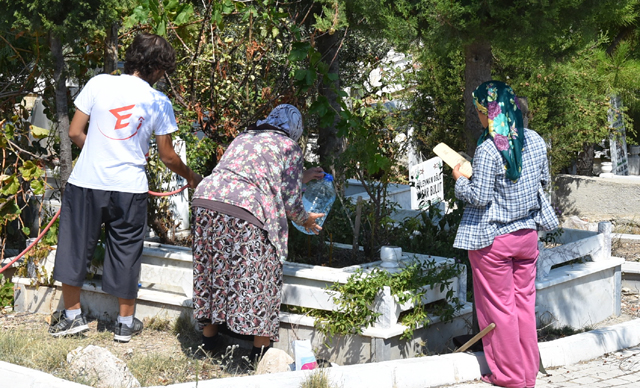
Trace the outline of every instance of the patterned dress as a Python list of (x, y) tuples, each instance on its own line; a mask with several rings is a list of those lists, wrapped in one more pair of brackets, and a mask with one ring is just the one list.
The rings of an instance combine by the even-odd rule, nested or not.
[(230, 145), (213, 172), (200, 183), (195, 192), (194, 199), (215, 201), (245, 209), (263, 224), (262, 229), (248, 221), (201, 207), (194, 207), (193, 240), (194, 270), (194, 317), (203, 325), (210, 323), (226, 323), (230, 330), (240, 334), (266, 336), (278, 341), (279, 316), (282, 282), (282, 265), (280, 259), (287, 256), (288, 218), (302, 225), (308, 217), (302, 203), (301, 183), (303, 170), (302, 152), (297, 143), (285, 135), (277, 132), (263, 130), (242, 132)]

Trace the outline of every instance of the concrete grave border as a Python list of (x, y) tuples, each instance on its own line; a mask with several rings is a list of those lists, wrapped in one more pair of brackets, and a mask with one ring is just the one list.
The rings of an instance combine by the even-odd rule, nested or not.
[[(458, 353), (439, 356), (433, 356), (330, 368), (325, 369), (332, 383), (351, 388), (391, 388), (395, 387), (412, 388), (426, 388), (472, 381), (480, 378), (483, 373), (488, 373), (488, 368), (482, 353)], [(539, 344), (543, 364), (547, 368), (565, 366), (593, 359), (608, 353), (635, 346), (640, 344), (640, 318), (631, 321), (552, 341)], [(298, 388), (312, 371), (297, 371), (263, 375), (218, 379), (170, 385), (165, 387), (180, 388)], [(0, 361), (0, 373), (4, 381), (12, 381), (14, 385), (19, 387), (86, 388), (87, 386), (63, 380), (42, 372)], [(160, 388), (158, 385), (150, 388)]]

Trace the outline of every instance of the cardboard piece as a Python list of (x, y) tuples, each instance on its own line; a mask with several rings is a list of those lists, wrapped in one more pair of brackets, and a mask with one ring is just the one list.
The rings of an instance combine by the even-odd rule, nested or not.
[(463, 156), (459, 153), (455, 151), (445, 144), (440, 142), (433, 150), (435, 154), (439, 156), (444, 162), (452, 168), (455, 168), (456, 165), (461, 164), (460, 170), (461, 174), (469, 179), (472, 175), (472, 166), (470, 162)]

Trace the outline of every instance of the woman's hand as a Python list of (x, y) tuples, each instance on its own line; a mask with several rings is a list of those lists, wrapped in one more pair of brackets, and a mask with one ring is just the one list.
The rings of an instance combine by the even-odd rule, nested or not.
[(322, 227), (316, 223), (317, 219), (322, 217), (326, 214), (322, 213), (309, 213), (309, 217), (306, 222), (302, 225), (308, 232), (311, 232), (317, 235), (322, 229)]
[(453, 178), (457, 181), (457, 179), (464, 175), (459, 171), (461, 166), (461, 164), (459, 164), (455, 166), (452, 173)]
[(203, 179), (200, 175), (192, 171), (192, 172), (191, 176), (187, 180), (188, 183), (191, 188), (195, 189)]
[(302, 183), (304, 183), (305, 184), (314, 179), (322, 179), (324, 176), (324, 170), (320, 167), (312, 167), (312, 168), (305, 170), (303, 173)]

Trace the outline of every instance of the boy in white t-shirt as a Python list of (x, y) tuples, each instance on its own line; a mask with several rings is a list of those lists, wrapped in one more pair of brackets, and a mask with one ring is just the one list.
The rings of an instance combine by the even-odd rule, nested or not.
[(156, 35), (142, 33), (136, 37), (127, 51), (123, 75), (98, 75), (89, 81), (75, 100), (77, 109), (69, 128), (69, 137), (82, 150), (66, 186), (62, 201), (56, 262), (53, 277), (62, 283), (65, 310), (55, 313), (48, 332), (55, 337), (87, 331), (88, 327), (80, 305), (80, 294), (87, 270), (104, 222), (106, 235), (102, 290), (119, 298), (119, 313), (114, 332), (114, 341), (127, 342), (142, 331), (142, 323), (134, 315), (146, 222), (148, 186), (145, 169), (150, 137), (154, 133), (160, 158), (169, 169), (186, 179), (191, 187), (195, 188), (203, 178), (186, 166), (174, 151), (171, 133), (178, 130), (171, 102), (165, 95), (151, 87), (166, 73), (175, 70), (175, 51), (165, 39)]

